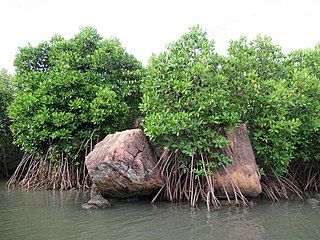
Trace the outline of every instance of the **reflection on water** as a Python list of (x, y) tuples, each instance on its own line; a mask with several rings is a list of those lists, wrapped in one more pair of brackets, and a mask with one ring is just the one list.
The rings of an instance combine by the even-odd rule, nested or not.
[(175, 239), (179, 240), (206, 239), (320, 239), (320, 210), (298, 202), (272, 204), (268, 202), (262, 202), (250, 208), (225, 207), (218, 211), (208, 212), (204, 205), (192, 210), (188, 205), (182, 204), (159, 203), (155, 205), (144, 202), (128, 203), (114, 202), (114, 207), (110, 209), (91, 211), (81, 209), (82, 203), (89, 199), (88, 195), (75, 192), (54, 192), (48, 191), (32, 192), (24, 192), (17, 189), (13, 190), (7, 190), (1, 181), (0, 186), (0, 239), (6, 240), (63, 239), (93, 239), (97, 240), (102, 239), (118, 240), (127, 239), (133, 240), (150, 239)]

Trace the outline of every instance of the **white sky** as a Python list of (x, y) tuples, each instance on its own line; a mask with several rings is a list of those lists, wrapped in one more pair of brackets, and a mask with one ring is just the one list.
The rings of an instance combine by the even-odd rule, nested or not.
[(89, 26), (97, 28), (99, 34), (106, 38), (114, 36), (120, 39), (126, 49), (145, 64), (152, 52), (158, 53), (163, 50), (168, 43), (175, 40), (181, 35), (187, 31), (190, 26), (198, 24), (207, 30), (210, 37), (216, 41), (216, 48), (218, 52), (225, 53), (230, 39), (235, 39), (242, 35), (253, 37), (260, 33), (271, 36), (276, 44), (281, 45), (286, 52), (298, 48), (313, 47), (320, 39), (319, 25), (320, 21), (320, 0), (202, 0), (160, 0), (156, 1), (148, 0), (52, 0), (0, 0), (0, 66), (14, 73), (13, 61), (19, 47), (24, 46), (29, 42), (34, 45), (41, 41), (50, 39), (52, 35), (59, 34), (66, 38), (70, 38), (79, 31), (80, 27)]

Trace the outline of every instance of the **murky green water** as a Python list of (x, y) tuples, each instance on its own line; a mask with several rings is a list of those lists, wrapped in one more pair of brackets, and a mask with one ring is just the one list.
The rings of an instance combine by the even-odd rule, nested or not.
[(97, 240), (101, 239), (120, 240), (124, 239), (137, 240), (150, 239), (148, 240), (173, 239), (178, 240), (207, 239), (320, 239), (320, 209), (314, 209), (309, 205), (296, 202), (285, 202), (274, 204), (263, 202), (249, 209), (230, 207), (226, 207), (221, 210), (208, 213), (206, 206), (201, 206), (193, 210), (187, 205), (162, 203), (151, 205), (145, 202), (131, 203), (115, 203), (113, 208), (102, 210), (90, 211), (81, 209), (82, 203), (89, 197), (72, 191), (63, 193), (46, 191), (36, 192), (23, 192), (19, 190), (8, 190), (4, 187), (4, 183), (0, 181), (0, 239), (3, 240), (74, 239), (78, 240), (91, 239)]

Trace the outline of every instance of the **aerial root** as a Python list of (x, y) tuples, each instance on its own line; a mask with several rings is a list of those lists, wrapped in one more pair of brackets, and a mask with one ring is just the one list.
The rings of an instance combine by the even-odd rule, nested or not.
[(11, 177), (7, 183), (7, 187), (11, 187), (15, 185), (27, 190), (32, 189), (38, 190), (42, 189), (59, 190), (67, 190), (73, 188), (84, 190), (90, 187), (91, 183), (84, 161), (78, 164), (71, 164), (75, 157), (84, 160), (85, 156), (93, 149), (94, 144), (92, 134), (90, 139), (84, 141), (82, 147), (81, 145), (82, 150), (79, 150), (74, 158), (62, 153), (58, 159), (53, 159), (49, 157), (51, 149), (50, 147), (43, 157), (37, 157), (32, 154), (25, 154)]
[[(212, 178), (212, 174), (216, 175), (219, 182), (219, 171), (211, 172), (206, 169), (205, 163), (209, 163), (209, 159), (201, 153), (199, 157), (201, 158), (203, 164), (204, 176), (199, 176), (194, 173), (194, 169), (196, 164), (196, 156), (194, 153), (191, 157), (190, 162), (186, 169), (182, 169), (179, 165), (179, 154), (174, 152), (165, 150), (162, 155), (158, 164), (160, 168), (160, 173), (165, 183), (160, 190), (152, 200), (152, 204), (159, 198), (172, 202), (189, 202), (192, 207), (195, 207), (198, 202), (205, 202), (209, 210), (210, 207), (219, 208), (221, 204), (216, 194), (215, 183)], [(233, 189), (233, 195), (231, 196), (227, 191), (221, 180), (221, 186), (222, 184), (225, 197), (228, 201), (230, 205), (233, 197), (235, 199), (235, 203), (238, 205), (248, 206), (248, 201), (242, 193), (240, 189), (232, 179), (225, 166), (221, 167), (225, 172)]]
[(262, 191), (262, 195), (269, 199), (274, 201), (278, 201), (281, 199), (288, 199), (292, 196), (295, 196), (301, 199), (303, 199), (303, 193), (297, 181), (289, 174), (285, 176), (280, 176), (275, 173), (271, 174), (262, 175), (261, 181)]

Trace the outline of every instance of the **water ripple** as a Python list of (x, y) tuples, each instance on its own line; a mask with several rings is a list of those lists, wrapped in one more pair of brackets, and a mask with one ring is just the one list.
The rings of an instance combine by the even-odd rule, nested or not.
[(24, 192), (17, 190), (7, 191), (0, 182), (0, 240), (27, 240), (40, 239), (53, 240), (57, 239), (76, 240), (97, 239), (136, 240), (141, 239), (160, 240), (173, 239), (180, 240), (199, 239), (203, 240), (212, 239), (320, 239), (320, 211), (298, 202), (285, 202), (274, 204), (263, 202), (250, 209), (244, 208), (226, 207), (218, 211), (208, 212), (204, 205), (192, 210), (187, 204), (179, 204), (159, 203), (153, 206), (146, 202), (128, 203), (114, 202), (114, 207), (110, 209), (91, 211), (81, 209), (81, 204), (87, 200), (88, 196), (84, 194), (66, 192), (64, 193), (46, 191), (38, 192)]

